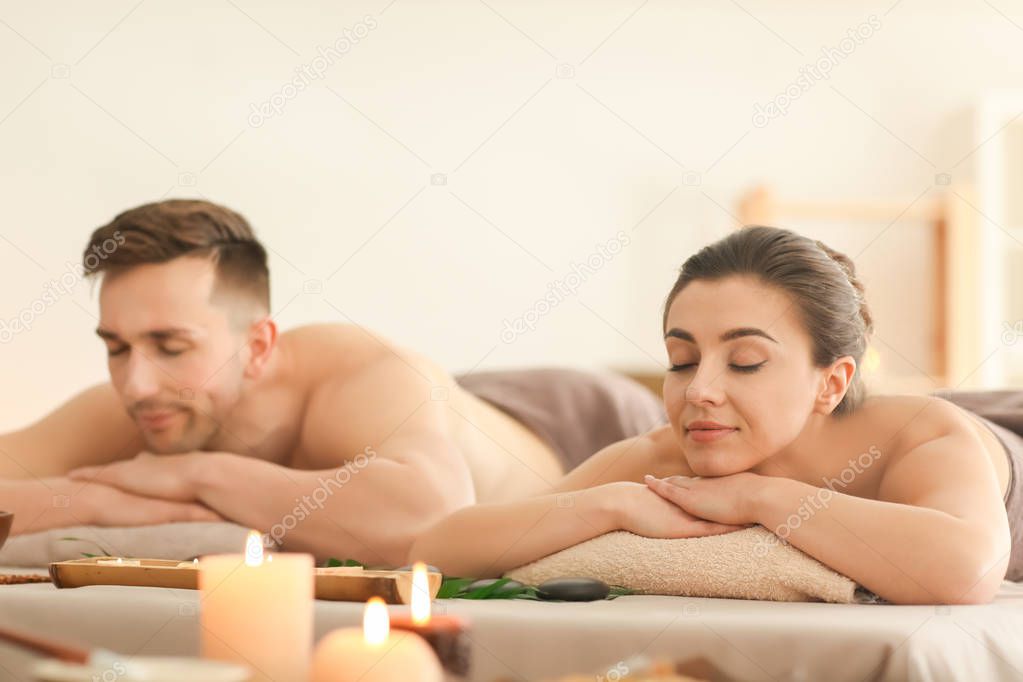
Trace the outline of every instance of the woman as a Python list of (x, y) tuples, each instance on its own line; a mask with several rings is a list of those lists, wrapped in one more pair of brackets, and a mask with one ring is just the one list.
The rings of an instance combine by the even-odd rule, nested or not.
[(662, 329), (670, 364), (663, 391), (669, 425), (605, 448), (570, 473), (548, 494), (510, 503), (465, 508), (446, 518), (417, 540), (409, 555), (455, 575), (494, 576), (598, 535), (619, 529), (654, 538), (679, 538), (719, 534), (757, 524), (893, 603), (985, 603), (993, 597), (1006, 573), (1023, 573), (1023, 547), (1017, 546), (1010, 566), (1010, 524), (1023, 521), (1021, 493), (1009, 500), (1017, 460), (983, 420), (939, 398), (916, 396), (865, 396), (858, 368), (873, 326), (852, 261), (822, 244), (782, 229), (752, 226), (734, 233), (688, 258), (666, 302)]

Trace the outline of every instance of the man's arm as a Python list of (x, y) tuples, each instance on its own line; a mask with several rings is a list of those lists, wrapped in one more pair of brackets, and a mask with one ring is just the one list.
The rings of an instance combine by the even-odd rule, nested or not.
[(229, 455), (210, 465), (198, 479), (199, 500), (227, 517), (270, 533), (285, 531), (283, 542), (287, 548), (311, 552), (319, 558), (350, 558), (373, 564), (401, 565), (415, 537), (442, 517), (476, 500), (469, 468), (454, 439), (447, 401), (434, 399), (436, 387), (445, 387), (450, 396), (453, 382), (449, 375), (422, 356), (387, 348), (364, 368), (342, 381), (328, 381), (312, 397), (308, 406), (302, 440), (317, 461), (336, 461), (336, 467), (315, 472), (299, 471)]
[(147, 499), (105, 485), (72, 481), (64, 476), (72, 468), (89, 465), (98, 465), (132, 457), (143, 448), (141, 435), (122, 407), (112, 387), (107, 383), (83, 391), (37, 422), (20, 430), (0, 435), (0, 508), (14, 513), (13, 535), (79, 525), (133, 526), (179, 521), (202, 521), (219, 519), (216, 514), (196, 504)]
[(14, 514), (12, 536), (52, 529), (84, 525), (109, 526), (136, 526), (175, 522), (210, 521), (222, 520), (217, 514), (199, 504), (147, 498), (125, 492), (113, 487), (91, 482), (73, 481), (65, 477), (50, 477), (37, 479), (0, 481), (0, 507)]
[(195, 478), (197, 495), (203, 504), (235, 522), (260, 530), (279, 542), (288, 550), (311, 552), (321, 561), (328, 558), (354, 559), (366, 564), (395, 566), (403, 564), (409, 548), (419, 533), (444, 516), (463, 505), (443, 488), (426, 467), (402, 463), (383, 456), (367, 457), (368, 465), (312, 472), (291, 470), (275, 464), (219, 452), (206, 460)]
[(108, 383), (86, 389), (35, 423), (20, 430), (0, 435), (0, 480), (30, 480), (64, 475), (73, 468), (107, 463), (129, 458), (141, 451), (144, 444), (141, 434), (122, 406), (112, 386)]
[(446, 400), (434, 400), (434, 387), (451, 388), (451, 378), (422, 357), (388, 350), (345, 381), (327, 381), (310, 399), (303, 426), (302, 445), (315, 461), (337, 464), (309, 472), (229, 453), (202, 453), (148, 457), (74, 473), (75, 478), (91, 479), (142, 495), (180, 501), (197, 500), (232, 521), (270, 534), (291, 550), (309, 551), (319, 558), (349, 558), (372, 564), (401, 565), (415, 537), (442, 517), (476, 500), (471, 474), (453, 436)]

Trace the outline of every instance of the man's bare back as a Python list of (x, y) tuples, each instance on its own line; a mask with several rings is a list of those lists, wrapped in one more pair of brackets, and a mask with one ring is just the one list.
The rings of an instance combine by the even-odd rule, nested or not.
[(208, 448), (248, 455), (295, 469), (312, 470), (340, 467), (368, 446), (377, 447), (404, 422), (422, 413), (432, 415), (448, 433), (472, 477), (477, 502), (496, 502), (541, 492), (556, 483), (564, 472), (557, 456), (550, 446), (518, 421), (461, 388), (449, 373), (421, 355), (398, 347), (367, 330), (353, 325), (325, 324), (300, 327), (280, 335), (277, 359), (266, 385), (242, 400)]

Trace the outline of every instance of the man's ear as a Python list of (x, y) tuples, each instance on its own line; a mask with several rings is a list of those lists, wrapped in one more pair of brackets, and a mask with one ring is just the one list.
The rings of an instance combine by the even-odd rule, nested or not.
[(276, 325), (272, 318), (267, 315), (251, 323), (249, 328), (247, 345), (249, 358), (246, 363), (244, 376), (249, 379), (258, 379), (263, 373), (276, 345), (278, 332)]
[(855, 359), (850, 356), (844, 356), (839, 358), (826, 368), (822, 369), (821, 386), (814, 403), (814, 410), (822, 414), (830, 415), (842, 400), (845, 395), (857, 369)]

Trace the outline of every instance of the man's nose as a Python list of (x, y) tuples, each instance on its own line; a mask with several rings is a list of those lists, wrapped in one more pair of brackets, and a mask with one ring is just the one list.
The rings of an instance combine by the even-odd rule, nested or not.
[(159, 374), (160, 370), (147, 358), (142, 353), (132, 349), (127, 365), (123, 391), (126, 398), (133, 402), (145, 400), (158, 394), (160, 389)]

